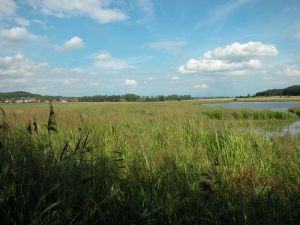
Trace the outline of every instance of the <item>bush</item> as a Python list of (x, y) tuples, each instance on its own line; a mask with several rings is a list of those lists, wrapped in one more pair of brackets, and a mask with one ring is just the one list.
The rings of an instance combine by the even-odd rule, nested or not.
[(300, 106), (295, 106), (297, 107), (292, 107), (288, 109), (288, 111), (297, 115), (300, 116)]

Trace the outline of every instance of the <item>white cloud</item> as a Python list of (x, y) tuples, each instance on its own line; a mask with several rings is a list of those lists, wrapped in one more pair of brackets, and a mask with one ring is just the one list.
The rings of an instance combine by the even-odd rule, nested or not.
[(95, 59), (102, 61), (106, 61), (111, 59), (111, 58), (110, 54), (106, 52), (103, 52), (95, 56)]
[(62, 45), (61, 46), (57, 46), (54, 48), (58, 51), (63, 52), (76, 50), (84, 47), (84, 43), (82, 39), (76, 36), (67, 41)]
[(35, 19), (31, 20), (31, 23), (39, 25), (40, 27), (46, 30), (50, 30), (48, 29), (53, 28), (49, 23), (49, 21), (45, 20), (44, 20)]
[(14, 56), (0, 57), (0, 78), (17, 77), (23, 77), (32, 76), (36, 74), (41, 73), (43, 70), (48, 68), (48, 64), (46, 63), (35, 62), (30, 60), (26, 58), (21, 54), (17, 54)]
[(197, 84), (199, 85), (194, 85), (193, 88), (196, 89), (207, 89), (209, 86), (206, 84)]
[(138, 84), (136, 80), (132, 79), (126, 79), (124, 83), (125, 86), (136, 86)]
[(14, 28), (6, 29), (1, 29), (0, 32), (0, 38), (5, 42), (23, 42), (35, 36), (26, 29), (27, 28), (21, 27), (12, 27)]
[(179, 72), (187, 74), (189, 73), (206, 72), (219, 72), (234, 71), (238, 70), (238, 71), (246, 69), (256, 69), (260, 68), (261, 64), (259, 60), (253, 60), (238, 62), (233, 62), (226, 60), (213, 60), (201, 59), (197, 60), (193, 59), (191, 59), (184, 65), (179, 68)]
[(165, 50), (174, 51), (179, 50), (184, 47), (187, 43), (184, 41), (173, 41), (170, 40), (166, 41), (161, 41), (155, 42), (148, 44), (148, 47), (151, 48), (161, 50)]
[(234, 71), (230, 71), (229, 75), (236, 76), (245, 76), (250, 74), (250, 71), (248, 70), (238, 70)]
[(264, 44), (260, 42), (249, 42), (245, 44), (241, 44), (237, 42), (234, 43), (223, 48), (216, 48), (215, 50), (206, 52), (203, 57), (205, 59), (227, 59), (236, 61), (240, 61), (244, 59), (255, 59), (265, 57), (275, 56), (279, 53), (278, 52), (277, 48), (273, 45), (269, 44)]
[(300, 68), (291, 67), (287, 67), (283, 69), (278, 73), (281, 73), (281, 75), (284, 75), (292, 77), (297, 77), (299, 76), (300, 78)]
[(110, 53), (106, 52), (100, 52), (102, 53), (95, 54), (94, 57), (95, 62), (94, 64), (97, 68), (104, 69), (115, 70), (119, 70), (131, 68), (134, 68), (134, 66), (130, 65), (131, 64), (127, 61), (123, 59), (115, 58), (111, 57)]
[(4, 91), (21, 90), (23, 90), (23, 88), (14, 88), (17, 87), (22, 87), (26, 85), (27, 85), (28, 81), (29, 80), (23, 79), (10, 79), (12, 78), (6, 79), (2, 79), (0, 75), (0, 88)]
[(40, 42), (44, 43), (47, 41), (47, 37), (43, 36), (39, 36), (32, 33), (24, 27), (13, 27), (6, 29), (1, 29), (0, 27), (0, 48), (7, 49), (19, 48), (21, 46), (28, 43), (32, 44), (36, 44)]
[(24, 18), (20, 17), (15, 17), (15, 19), (14, 19), (17, 24), (21, 26), (29, 26), (31, 23), (32, 22)]
[(112, 22), (125, 20), (128, 18), (126, 14), (116, 9), (112, 9), (108, 8), (112, 2), (111, 0), (74, 0), (70, 1), (68, 0), (26, 0), (27, 4), (28, 4), (35, 9), (45, 14), (60, 17), (68, 17), (73, 16), (84, 15), (89, 17), (95, 20), (100, 23), (108, 23)]
[(62, 95), (80, 95), (86, 94), (85, 91), (88, 90), (89, 83), (94, 82), (96, 76), (96, 81), (99, 81), (99, 77), (91, 71), (80, 68), (67, 68), (53, 67), (43, 62), (39, 62), (28, 58), (21, 54), (17, 54), (12, 56), (0, 57), (0, 87), (2, 91), (25, 90), (30, 90), (37, 93), (54, 95), (52, 94)]
[(0, 0), (0, 22), (4, 20), (12, 20), (17, 24), (21, 26), (28, 26), (30, 25), (30, 21), (17, 15), (17, 7), (18, 9), (16, 2), (13, 0)]
[(53, 74), (63, 74), (65, 71), (63, 68), (55, 67), (50, 70)]
[(170, 80), (176, 80), (174, 81), (179, 80), (180, 80), (180, 77), (178, 76), (174, 76), (170, 78), (172, 79)]
[[(75, 68), (70, 68), (53, 67), (49, 65), (45, 62), (40, 62), (32, 60), (27, 58), (22, 54), (18, 53), (17, 55), (11, 56), (0, 57), (0, 77), (1, 81), (4, 79), (10, 79), (19, 80), (20, 82), (25, 78), (29, 78), (33, 79), (37, 77), (43, 77), (43, 79), (68, 79), (73, 82), (75, 78), (80, 77), (84, 74), (85, 75), (91, 75), (90, 71), (84, 71), (83, 69)], [(71, 75), (72, 79), (69, 79)]]
[(261, 66), (261, 60), (268, 57), (275, 56), (279, 53), (277, 49), (274, 45), (264, 44), (260, 42), (249, 42), (245, 44), (241, 44), (237, 42), (222, 48), (216, 48), (215, 50), (206, 52), (205, 54), (198, 59), (191, 59), (187, 61), (185, 65), (184, 65), (179, 68), (179, 72), (184, 73), (218, 72), (232, 72), (232, 75), (245, 75), (247, 70), (259, 69)]
[(73, 83), (78, 81), (78, 79), (65, 79), (61, 82), (65, 85), (69, 85), (73, 84)]
[(0, 6), (1, 4), (0, 11), (0, 21), (1, 19), (1, 18), (13, 16), (15, 15), (17, 10), (17, 6), (15, 2), (16, 1), (10, 0), (0, 0)]

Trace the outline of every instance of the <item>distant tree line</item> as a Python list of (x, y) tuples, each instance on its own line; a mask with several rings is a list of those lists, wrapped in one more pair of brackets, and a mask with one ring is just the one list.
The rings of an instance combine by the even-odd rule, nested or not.
[(140, 96), (135, 94), (115, 95), (97, 95), (93, 96), (75, 97), (52, 96), (44, 96), (36, 94), (34, 94), (27, 92), (20, 91), (16, 92), (12, 92), (0, 93), (0, 101), (2, 101), (8, 99), (12, 100), (23, 99), (33, 98), (36, 99), (43, 101), (45, 100), (50, 101), (58, 101), (63, 100), (70, 101), (74, 101), (74, 100), (82, 102), (120, 102), (122, 101), (131, 102), (146, 101), (144, 102), (157, 101), (171, 101), (178, 100), (176, 101), (185, 100), (189, 100), (193, 98), (189, 95), (175, 95), (177, 94), (164, 96), (165, 95), (151, 96)]
[(264, 91), (256, 93), (255, 96), (300, 96), (300, 85), (295, 85), (282, 89), (271, 89)]
[(82, 102), (118, 102), (122, 101), (133, 102), (144, 101), (142, 102), (161, 101), (173, 101), (175, 100), (179, 101), (184, 100), (190, 100), (193, 98), (189, 95), (171, 95), (163, 96), (165, 95), (153, 96), (141, 96), (134, 94), (126, 94), (124, 95), (105, 95), (87, 96), (81, 97), (80, 100)]

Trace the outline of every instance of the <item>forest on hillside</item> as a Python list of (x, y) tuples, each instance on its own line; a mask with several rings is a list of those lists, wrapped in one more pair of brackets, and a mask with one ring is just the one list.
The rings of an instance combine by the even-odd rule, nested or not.
[(282, 89), (271, 89), (264, 91), (256, 93), (255, 96), (300, 96), (300, 85), (295, 85)]

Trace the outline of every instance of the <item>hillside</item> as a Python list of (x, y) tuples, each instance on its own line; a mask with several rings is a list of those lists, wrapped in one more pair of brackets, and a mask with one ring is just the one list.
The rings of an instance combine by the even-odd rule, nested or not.
[(15, 92), (0, 92), (0, 100), (7, 99), (14, 99), (27, 98), (31, 98), (42, 97), (42, 96), (37, 94), (33, 94), (29, 92), (21, 91), (17, 91)]
[(295, 85), (282, 89), (271, 89), (264, 91), (256, 93), (255, 96), (300, 96), (300, 85)]

